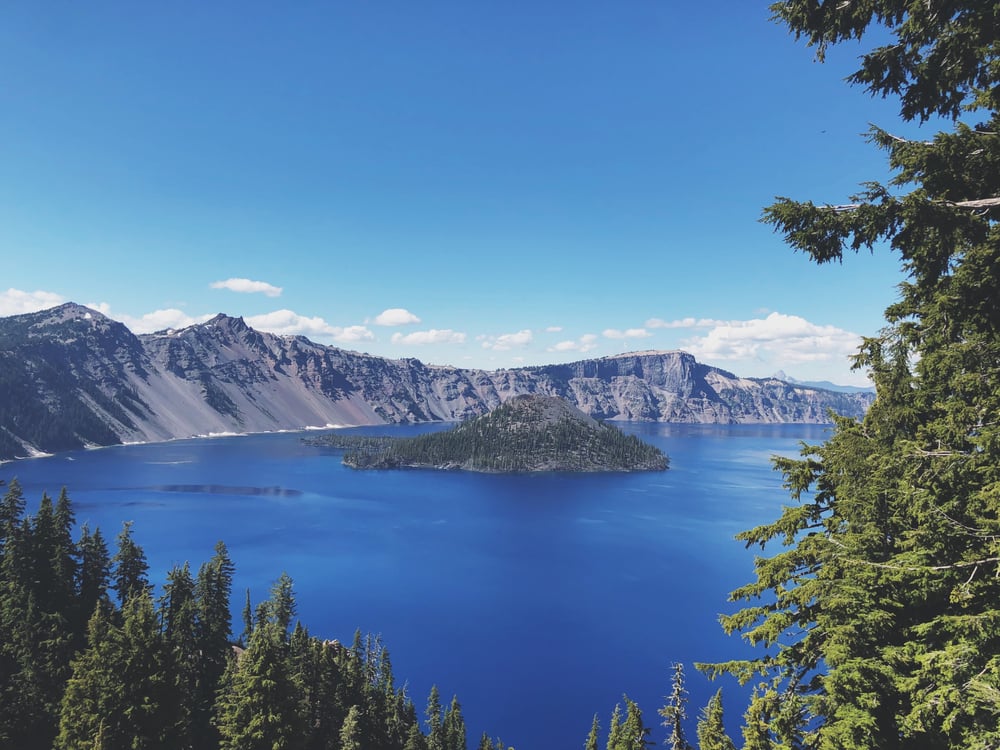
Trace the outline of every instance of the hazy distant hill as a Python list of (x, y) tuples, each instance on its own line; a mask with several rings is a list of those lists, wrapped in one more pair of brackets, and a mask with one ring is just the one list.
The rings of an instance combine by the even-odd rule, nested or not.
[(0, 458), (133, 441), (153, 441), (215, 433), (237, 433), (339, 425), (461, 420), (480, 415), (517, 395), (531, 393), (559, 396), (598, 419), (736, 423), (826, 422), (828, 410), (859, 417), (873, 399), (871, 394), (845, 394), (768, 379), (745, 378), (696, 362), (691, 355), (678, 351), (628, 354), (566, 364), (492, 371), (426, 365), (415, 359), (393, 360), (316, 344), (301, 336), (282, 336), (254, 331), (241, 319), (220, 315), (203, 324), (140, 336), (94, 310), (70, 303), (43, 312), (0, 318)]
[(773, 377), (792, 384), (846, 393), (867, 393), (874, 394), (875, 390), (874, 386), (861, 386), (843, 385), (835, 384), (829, 381), (804, 381), (796, 379), (779, 370)]
[(557, 397), (534, 394), (515, 396), (486, 414), (466, 421), (450, 430), (406, 438), (377, 438), (330, 435), (316, 441), (347, 448), (343, 463), (354, 468), (365, 469), (411, 468), (456, 469), (493, 473), (663, 471), (669, 466), (666, 456), (657, 448), (605, 422), (598, 421)]

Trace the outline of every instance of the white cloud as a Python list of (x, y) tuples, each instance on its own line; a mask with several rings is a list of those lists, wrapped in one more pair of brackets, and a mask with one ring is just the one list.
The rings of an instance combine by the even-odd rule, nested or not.
[(399, 326), (420, 323), (421, 319), (410, 311), (402, 308), (390, 308), (385, 310), (376, 317), (373, 322), (378, 325), (383, 326)]
[(404, 335), (400, 333), (393, 334), (391, 341), (395, 344), (410, 344), (414, 345), (433, 344), (457, 344), (464, 343), (466, 339), (466, 334), (462, 332), (457, 332), (450, 329), (432, 329), (424, 331), (416, 331), (412, 333)]
[(227, 289), (234, 292), (245, 293), (262, 293), (269, 297), (279, 297), (282, 293), (283, 289), (263, 281), (256, 281), (244, 278), (231, 278), (226, 280), (211, 283), (210, 287), (214, 289)]
[(767, 317), (741, 321), (720, 322), (704, 335), (691, 338), (683, 343), (685, 349), (701, 360), (754, 360), (772, 365), (776, 368), (796, 364), (822, 362), (842, 364), (850, 354), (855, 353), (861, 340), (860, 335), (829, 325), (817, 325), (797, 316), (772, 312)]
[[(130, 316), (118, 316), (117, 318), (135, 334), (151, 333), (167, 329), (178, 329), (209, 320), (213, 315), (191, 316), (181, 310), (174, 308), (168, 308), (147, 313), (137, 318)], [(110, 306), (101, 302), (99, 306), (89, 305), (87, 306), (94, 307), (110, 317)]]
[[(518, 332), (503, 334), (496, 337), (482, 337), (482, 347), (496, 351), (506, 351), (512, 348), (524, 346), (534, 341), (532, 331), (527, 328)], [(479, 336), (476, 340), (480, 340)]]
[(268, 313), (245, 318), (246, 323), (256, 329), (282, 335), (303, 335), (309, 337), (332, 340), (341, 343), (350, 343), (374, 340), (374, 334), (364, 326), (359, 325), (344, 327), (330, 325), (324, 318), (303, 316), (287, 309), (283, 309)]
[(334, 333), (332, 337), (335, 341), (344, 343), (375, 340), (375, 336), (368, 328), (362, 325), (354, 325), (339, 329), (339, 333)]
[(645, 327), (650, 328), (665, 328), (669, 329), (684, 328), (709, 328), (720, 325), (725, 325), (725, 321), (706, 318), (696, 319), (692, 317), (688, 317), (681, 319), (677, 319), (669, 321), (658, 318), (650, 318), (645, 323)]
[(57, 306), (67, 301), (64, 297), (56, 293), (40, 290), (28, 292), (9, 287), (5, 292), (0, 292), (0, 316), (7, 316), (35, 312)]
[(557, 333), (563, 330), (563, 326), (549, 326), (544, 329), (546, 333)]
[(553, 352), (566, 352), (570, 351), (587, 352), (596, 348), (598, 337), (594, 334), (586, 334), (575, 340), (569, 340), (561, 341), (546, 350)]
[(625, 339), (646, 338), (652, 335), (646, 330), (642, 328), (632, 328), (627, 330), (609, 329), (604, 329), (603, 334), (604, 338), (617, 339)]

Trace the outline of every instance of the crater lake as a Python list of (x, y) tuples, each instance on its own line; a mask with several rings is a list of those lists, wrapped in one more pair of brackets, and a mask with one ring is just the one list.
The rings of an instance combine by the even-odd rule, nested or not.
[[(212, 556), (216, 541), (224, 540), (236, 567), (232, 600), (234, 634), (242, 629), (239, 613), (248, 587), (254, 604), (267, 598), (271, 584), (283, 571), (293, 577), (298, 616), (315, 636), (350, 643), (355, 630), (380, 634), (389, 649), (397, 681), (405, 681), (421, 717), (431, 685), (437, 684), (445, 702), (459, 695), (473, 748), (483, 730), (520, 750), (582, 746), (596, 712), (604, 729), (623, 692), (638, 703), (658, 745), (665, 735), (656, 712), (670, 688), (671, 663), (683, 661), (687, 677), (689, 737), (693, 738), (695, 716), (721, 683), (724, 688), (728, 726), (736, 729), (745, 704), (745, 693), (729, 680), (711, 684), (693, 669), (693, 662), (732, 659), (749, 653), (738, 637), (724, 636), (717, 615), (733, 610), (727, 592), (751, 579), (753, 554), (732, 538), (737, 532), (774, 518), (790, 500), (770, 462), (772, 454), (797, 455), (800, 441), (821, 442), (831, 428), (819, 425), (688, 425), (624, 423), (617, 426), (660, 447), (671, 459), (667, 473), (502, 475), (418, 470), (356, 472), (340, 464), (340, 451), (304, 444), (302, 432), (198, 439), (73, 452), (0, 465), (0, 478), (20, 480), (31, 512), (45, 491), (53, 496), (66, 486), (80, 524), (101, 528), (111, 549), (124, 521), (134, 521), (134, 538), (146, 551), (152, 581), (160, 586), (169, 567), (189, 561), (194, 569)], [(442, 425), (355, 429), (360, 433), (410, 435)]]

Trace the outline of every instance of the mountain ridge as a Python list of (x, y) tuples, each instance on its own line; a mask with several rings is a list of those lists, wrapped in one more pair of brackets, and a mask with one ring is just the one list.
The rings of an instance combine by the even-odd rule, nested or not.
[(285, 336), (253, 330), (242, 318), (219, 314), (205, 323), (139, 335), (97, 311), (71, 302), (48, 310), (0, 318), (0, 459), (125, 442), (149, 442), (217, 433), (241, 433), (317, 427), (463, 420), (484, 413), (515, 396), (528, 393), (559, 396), (596, 419), (723, 423), (825, 423), (829, 409), (848, 416), (861, 416), (873, 398), (867, 394), (846, 394), (794, 385), (772, 378), (746, 378), (697, 362), (691, 354), (679, 351), (629, 353), (567, 363), (488, 371), (426, 364), (416, 359), (390, 359), (318, 344), (302, 336)]

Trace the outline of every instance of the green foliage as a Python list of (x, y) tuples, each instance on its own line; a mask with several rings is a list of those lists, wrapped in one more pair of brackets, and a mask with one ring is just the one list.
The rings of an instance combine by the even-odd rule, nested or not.
[[(125, 596), (120, 610), (107, 594), (111, 565), (100, 531), (83, 528), (77, 544), (68, 536), (73, 514), (65, 492), (55, 504), (45, 496), (34, 519), (25, 516), (20, 487), (13, 481), (0, 508), (6, 513), (0, 537), (0, 747), (118, 750), (122, 748), (300, 748), (304, 750), (343, 750), (343, 746), (379, 750), (428, 750), (429, 740), (421, 731), (416, 711), (404, 688), (396, 688), (388, 652), (378, 637), (357, 634), (352, 648), (313, 637), (299, 622), (289, 635), (287, 627), (295, 610), (292, 580), (284, 573), (258, 608), (261, 615), (248, 632), (245, 651), (231, 643), (230, 594), (234, 567), (221, 541), (193, 580), (188, 563), (170, 569), (157, 607), (153, 606), (142, 549), (133, 541), (129, 524), (123, 529), (115, 561), (116, 585)], [(443, 750), (465, 750), (466, 728), (457, 697), (444, 712), (437, 698), (432, 740)], [(82, 633), (74, 623), (83, 609), (92, 611)]]
[(726, 734), (723, 717), (722, 692), (721, 687), (701, 711), (697, 727), (698, 746), (700, 750), (735, 750), (735, 746), (731, 738)]
[(596, 713), (593, 718), (592, 725), (585, 742), (585, 750), (598, 750), (599, 735), (600, 729), (598, 716)]
[[(998, 74), (997, 21), (995, 5), (987, 2), (954, 2), (946, 5), (908, 0), (870, 0), (866, 2), (817, 2), (813, 0), (789, 0), (771, 5), (771, 11), (796, 35), (817, 48), (817, 56), (821, 60), (830, 45), (853, 39), (861, 39), (876, 26), (884, 27), (889, 33), (885, 43), (861, 56), (861, 67), (848, 78), (850, 82), (863, 85), (874, 95), (900, 97), (902, 118), (926, 120), (935, 115), (956, 118), (965, 110), (980, 108), (995, 110), (1000, 102), (996, 85)], [(886, 36), (880, 28), (879, 37)]]
[(882, 0), (836, 3), (790, 0), (771, 6), (778, 18), (823, 53), (829, 44), (875, 36), (888, 42), (864, 54), (852, 80), (879, 96), (899, 96), (903, 119), (955, 118), (979, 110), (981, 123), (961, 123), (927, 141), (909, 142), (874, 126), (868, 138), (886, 153), (895, 177), (886, 185), (869, 183), (845, 205), (831, 206), (780, 198), (763, 217), (816, 262), (841, 261), (846, 252), (887, 247), (898, 254), (906, 276), (898, 301), (886, 308), (887, 328), (864, 341), (854, 362), (871, 373), (878, 397), (862, 422), (838, 418), (834, 435), (821, 446), (804, 446), (800, 460), (777, 459), (794, 502), (775, 521), (739, 535), (748, 547), (782, 548), (755, 562), (756, 579), (731, 595), (745, 607), (722, 620), (724, 628), (767, 650), (758, 658), (707, 667), (710, 673), (731, 672), (745, 682), (759, 679), (746, 714), (744, 736), (746, 748), (986, 748), (1000, 743), (997, 720), (1000, 685), (1000, 502), (1000, 298), (1000, 227), (997, 222), (1000, 187), (1000, 59), (1000, 31), (994, 4), (970, 1), (947, 4)]
[(220, 749), (225, 750), (281, 750), (304, 747), (306, 737), (305, 712), (300, 699), (302, 693), (301, 686), (291, 668), (285, 635), (276, 624), (265, 622), (256, 628), (244, 654), (237, 660), (231, 661), (231, 672), (225, 689), (221, 691), (218, 701), (216, 722), (221, 738)]
[(329, 435), (314, 442), (345, 449), (344, 463), (355, 468), (380, 468), (423, 467), (491, 472), (666, 470), (669, 461), (660, 450), (611, 425), (590, 419), (558, 399), (523, 396), (514, 398), (485, 415), (465, 422), (450, 430), (407, 438)]
[[(623, 720), (621, 713), (621, 704), (616, 704), (611, 717), (607, 742), (606, 746), (607, 750), (643, 750), (656, 744), (649, 740), (650, 729), (644, 725), (640, 707), (626, 695), (623, 697), (626, 707), (626, 714)], [(599, 723), (595, 714), (585, 745), (585, 750), (592, 750), (598, 746)]]
[(134, 541), (132, 537), (132, 521), (123, 523), (123, 528), (117, 538), (118, 550), (112, 559), (113, 573), (113, 586), (118, 595), (120, 604), (124, 605), (132, 596), (148, 593), (151, 589), (147, 576), (148, 566), (144, 552)]

